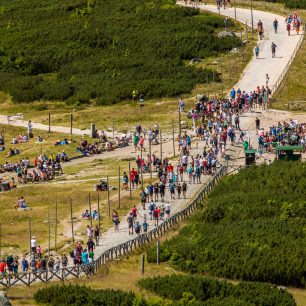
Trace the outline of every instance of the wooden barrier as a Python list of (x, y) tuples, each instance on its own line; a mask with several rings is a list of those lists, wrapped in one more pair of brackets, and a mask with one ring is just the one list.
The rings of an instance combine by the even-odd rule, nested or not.
[[(164, 234), (172, 227), (192, 214), (203, 201), (216, 184), (226, 172), (226, 167), (222, 166), (214, 175), (211, 181), (200, 190), (194, 197), (193, 201), (185, 208), (162, 221), (159, 225), (148, 232), (140, 235), (126, 242), (122, 243), (107, 250), (94, 261), (94, 273), (101, 267), (110, 261), (132, 253), (136, 248), (144, 246)], [(48, 282), (54, 280), (59, 280), (64, 281), (65, 279), (73, 277), (78, 278), (85, 273), (84, 269), (79, 266), (77, 267), (68, 267), (57, 270), (51, 270), (36, 272), (17, 273), (16, 275), (8, 275), (5, 277), (0, 277), (0, 285), (7, 287), (11, 287), (17, 284), (29, 286), (35, 282)]]

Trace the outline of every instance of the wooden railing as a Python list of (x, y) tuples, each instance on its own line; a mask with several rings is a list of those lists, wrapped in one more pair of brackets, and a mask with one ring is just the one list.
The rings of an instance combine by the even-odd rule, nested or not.
[[(110, 261), (132, 253), (136, 248), (141, 247), (151, 242), (166, 233), (166, 231), (178, 223), (192, 214), (196, 210), (198, 205), (201, 204), (209, 193), (215, 186), (222, 176), (226, 174), (227, 169), (225, 166), (221, 166), (214, 175), (212, 179), (194, 196), (192, 202), (185, 208), (164, 220), (156, 227), (148, 232), (149, 233), (142, 234), (128, 241), (113, 247), (107, 250), (95, 260), (93, 268), (94, 272)], [(7, 275), (6, 277), (0, 276), (0, 285), (7, 287), (11, 287), (15, 285), (24, 285), (29, 286), (35, 282), (48, 282), (54, 280), (64, 280), (68, 278), (76, 277), (77, 278), (86, 273), (82, 267), (68, 267), (50, 271), (34, 272), (18, 273), (15, 275)]]
[(293, 61), (303, 42), (304, 36), (305, 35), (300, 35), (300, 38), (297, 45), (294, 50), (294, 51), (291, 56), (288, 63), (287, 63), (285, 68), (282, 73), (279, 77), (275, 84), (273, 86), (271, 90), (271, 99), (275, 93), (280, 86), (286, 76)]

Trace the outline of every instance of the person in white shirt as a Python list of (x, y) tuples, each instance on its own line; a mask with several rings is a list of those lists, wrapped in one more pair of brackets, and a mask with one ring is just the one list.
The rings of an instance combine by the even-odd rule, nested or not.
[(88, 239), (92, 238), (93, 232), (92, 233), (92, 229), (88, 224), (87, 226), (87, 235)]
[(166, 203), (164, 206), (165, 210), (166, 218), (169, 218), (170, 217), (171, 205), (170, 203)]
[(36, 254), (37, 247), (37, 243), (34, 235), (31, 240), (31, 252), (32, 254)]

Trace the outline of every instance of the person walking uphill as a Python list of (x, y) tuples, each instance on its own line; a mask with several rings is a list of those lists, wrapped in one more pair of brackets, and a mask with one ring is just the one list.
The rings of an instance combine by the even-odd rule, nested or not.
[(273, 42), (272, 41), (271, 48), (272, 54), (272, 58), (275, 58), (276, 56), (276, 47), (277, 47), (275, 43)]

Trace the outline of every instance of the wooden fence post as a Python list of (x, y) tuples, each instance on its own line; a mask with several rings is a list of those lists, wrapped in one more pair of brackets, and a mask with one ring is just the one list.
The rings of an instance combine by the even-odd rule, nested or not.
[(172, 133), (173, 147), (173, 156), (175, 157), (176, 156), (175, 147), (175, 138), (174, 125), (173, 118), (172, 120)]
[(107, 196), (108, 212), (108, 216), (110, 219), (110, 193), (109, 182), (109, 178), (107, 174)]
[(99, 217), (98, 222), (99, 231), (100, 231), (101, 225), (101, 221), (99, 220), (101, 220), (100, 205), (100, 196), (98, 191), (98, 196), (97, 200), (98, 204), (98, 213)]
[(50, 257), (50, 240), (51, 236), (50, 227), (50, 209), (48, 209), (48, 257)]
[(152, 180), (152, 159), (151, 156), (152, 158), (151, 145), (151, 141), (153, 140), (149, 139), (149, 149), (150, 163), (150, 180)]
[(141, 257), (141, 271), (142, 275), (144, 275), (145, 269), (145, 254), (142, 254)]
[(55, 228), (54, 237), (55, 235), (54, 240), (54, 247), (56, 253), (57, 250), (57, 230), (58, 214), (58, 206), (57, 197), (56, 200), (55, 215)]
[(156, 255), (157, 257), (156, 256), (157, 264), (158, 266), (160, 263), (160, 242), (158, 239), (157, 244), (157, 250)]
[(70, 213), (71, 225), (72, 241), (74, 245), (74, 234), (73, 221), (73, 217), (72, 206), (72, 202), (71, 198), (69, 198), (70, 206)]
[(162, 130), (161, 129), (159, 130), (160, 134), (160, 160), (162, 163)]
[(132, 198), (132, 184), (130, 176), (131, 169), (131, 165), (129, 160), (129, 171), (128, 175), (129, 181), (129, 185), (130, 199)]
[(31, 246), (32, 232), (31, 219), (29, 219), (29, 244), (30, 256), (31, 254)]
[(92, 221), (92, 213), (91, 200), (91, 196), (89, 193), (88, 198), (89, 209), (90, 217), (90, 221), (91, 229), (93, 224)]
[(50, 134), (51, 130), (51, 115), (52, 114), (48, 113), (48, 131)]
[(0, 255), (1, 257), (2, 249), (2, 225), (0, 222)]
[(73, 130), (73, 114), (70, 114), (70, 133), (72, 136)]
[(120, 208), (120, 191), (121, 187), (120, 174), (120, 167), (119, 165), (118, 172), (118, 208)]

